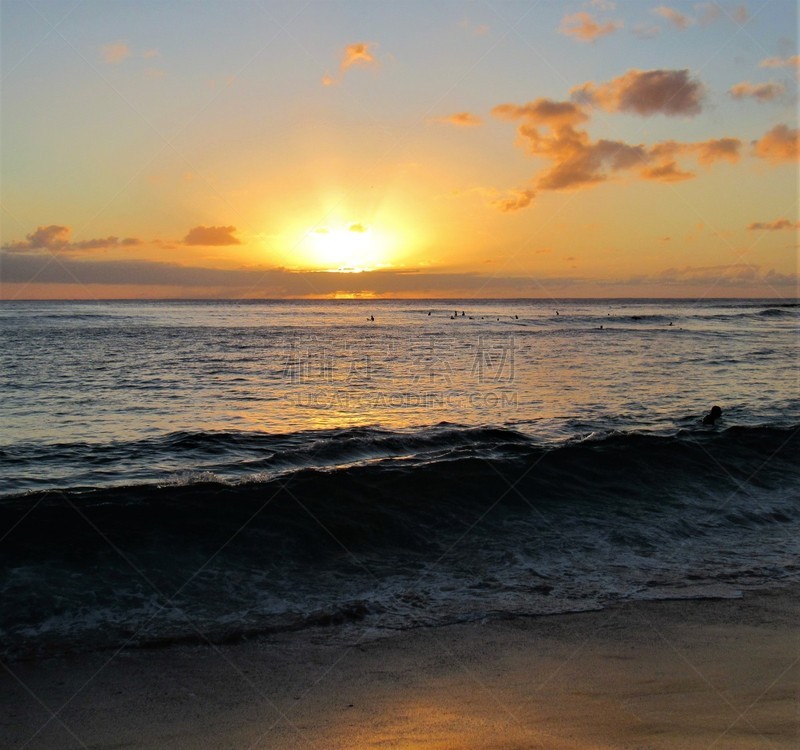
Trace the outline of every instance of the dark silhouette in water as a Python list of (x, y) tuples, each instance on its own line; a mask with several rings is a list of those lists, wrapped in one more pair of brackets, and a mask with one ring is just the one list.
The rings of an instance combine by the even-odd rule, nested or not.
[(721, 418), (722, 414), (722, 410), (719, 406), (715, 405), (711, 409), (709, 413), (702, 419), (702, 424), (707, 425), (714, 425), (717, 420)]

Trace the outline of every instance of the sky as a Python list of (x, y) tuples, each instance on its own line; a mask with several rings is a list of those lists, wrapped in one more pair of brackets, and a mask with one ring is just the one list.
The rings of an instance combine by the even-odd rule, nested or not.
[(636, 0), (437, 2), (214, 0), (1, 0), (2, 50), (0, 292), (2, 299), (426, 297), (795, 297), (798, 289), (798, 20), (795, 0), (688, 2)]

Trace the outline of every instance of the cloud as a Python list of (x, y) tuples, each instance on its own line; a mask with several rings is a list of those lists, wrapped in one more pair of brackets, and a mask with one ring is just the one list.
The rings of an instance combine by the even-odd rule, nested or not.
[(752, 223), (747, 226), (747, 230), (753, 230), (776, 231), (786, 229), (795, 229), (800, 228), (800, 222), (793, 222), (785, 218), (781, 218), (770, 222), (756, 222)]
[(648, 167), (642, 170), (641, 175), (644, 179), (666, 182), (672, 182), (695, 178), (696, 175), (691, 172), (681, 171), (678, 167), (677, 163), (673, 160), (652, 167)]
[(576, 104), (572, 102), (556, 101), (544, 98), (540, 98), (534, 101), (523, 105), (503, 104), (495, 106), (492, 110), (492, 114), (501, 119), (512, 120), (524, 118), (535, 124), (547, 125), (553, 127), (576, 124), (589, 120), (588, 115)]
[(341, 55), (338, 78), (326, 73), (323, 77), (322, 81), (324, 85), (328, 86), (338, 84), (343, 78), (345, 73), (353, 66), (366, 67), (374, 66), (378, 65), (378, 61), (375, 56), (373, 51), (378, 45), (373, 42), (358, 42), (347, 45), (344, 49)]
[(695, 115), (701, 112), (705, 89), (701, 82), (692, 78), (688, 70), (655, 70), (643, 71), (632, 69), (621, 76), (598, 86), (592, 81), (573, 88), (571, 94), (573, 101), (598, 107), (610, 112), (630, 112), (644, 117), (660, 113), (669, 116), (682, 116)]
[(25, 236), (27, 240), (4, 244), (3, 249), (13, 252), (62, 251), (101, 249), (124, 246), (131, 246), (141, 244), (141, 240), (134, 238), (127, 238), (121, 239), (115, 236), (91, 239), (77, 242), (70, 241), (72, 231), (70, 227), (59, 225), (38, 226), (35, 231)]
[(435, 118), (431, 121), (442, 124), (447, 124), (462, 127), (471, 127), (481, 125), (482, 121), (478, 116), (468, 112), (459, 112), (449, 115)]
[(536, 195), (536, 191), (531, 189), (522, 189), (512, 191), (508, 197), (503, 198), (493, 201), (492, 204), (502, 212), (513, 212), (525, 208), (530, 205)]
[(13, 244), (14, 249), (47, 249), (64, 247), (68, 244), (71, 233), (71, 228), (66, 226), (56, 225), (49, 225), (45, 226), (40, 226), (33, 232), (26, 236), (26, 241)]
[(375, 58), (369, 48), (377, 46), (373, 43), (368, 43), (360, 42), (347, 45), (343, 51), (341, 63), (341, 69), (346, 70), (354, 65), (370, 65), (376, 62)]
[(798, 160), (798, 140), (800, 136), (798, 129), (790, 129), (786, 124), (779, 124), (766, 133), (762, 138), (755, 142), (754, 152), (757, 157), (776, 163), (794, 161)]
[(622, 21), (609, 21), (605, 23), (598, 23), (589, 12), (581, 11), (564, 17), (559, 27), (559, 32), (580, 41), (587, 42), (592, 42), (601, 37), (612, 33), (623, 27)]
[(435, 292), (439, 297), (444, 293), (460, 292), (459, 296), (489, 292), (499, 297), (544, 296), (549, 290), (560, 288), (582, 291), (596, 297), (601, 290), (607, 296), (626, 296), (636, 289), (632, 296), (642, 296), (642, 289), (663, 292), (664, 286), (673, 287), (676, 295), (685, 296), (682, 292), (688, 288), (712, 285), (725, 288), (728, 297), (732, 289), (750, 290), (763, 295), (764, 287), (786, 287), (789, 293), (797, 284), (797, 276), (764, 269), (757, 265), (742, 265), (670, 268), (649, 277), (624, 277), (602, 281), (573, 277), (500, 276), (493, 274), (451, 272), (444, 268), (437, 272), (415, 269), (370, 271), (361, 273), (290, 271), (280, 268), (257, 267), (225, 269), (181, 265), (157, 261), (64, 259), (59, 263), (52, 263), (45, 256), (2, 254), (3, 284), (35, 284), (39, 285), (72, 284), (130, 287), (136, 285), (182, 292), (191, 297), (205, 296), (228, 297), (240, 295), (267, 297), (330, 296), (342, 292), (421, 296)]
[(522, 120), (517, 129), (519, 145), (531, 155), (551, 162), (551, 166), (537, 173), (529, 186), (515, 190), (505, 197), (493, 201), (493, 205), (502, 212), (512, 212), (529, 206), (539, 192), (586, 188), (609, 180), (618, 173), (633, 172), (641, 179), (669, 182), (693, 178), (695, 173), (682, 169), (677, 159), (692, 158), (701, 166), (708, 167), (721, 160), (736, 162), (740, 157), (741, 141), (729, 137), (698, 142), (663, 141), (650, 147), (605, 139), (594, 141), (581, 125), (589, 119), (586, 110), (573, 101), (537, 100), (522, 105), (500, 104), (491, 111), (499, 119)]
[(660, 16), (670, 22), (679, 30), (685, 30), (696, 23), (695, 19), (682, 13), (677, 10), (667, 6), (658, 6), (652, 10), (653, 13)]
[(650, 24), (637, 24), (632, 30), (633, 34), (640, 39), (652, 39), (659, 35), (661, 30), (658, 25)]
[(127, 43), (121, 41), (113, 43), (110, 43), (102, 46), (101, 51), (102, 56), (105, 61), (110, 64), (118, 64), (127, 58), (131, 56), (132, 52)]
[(717, 286), (729, 287), (742, 285), (746, 287), (766, 284), (774, 286), (786, 285), (791, 286), (797, 283), (797, 275), (780, 274), (772, 269), (765, 271), (760, 266), (755, 264), (733, 264), (727, 265), (674, 268), (668, 268), (650, 277), (650, 281), (655, 281), (660, 284), (671, 285), (713, 284)]
[(490, 31), (490, 27), (486, 24), (475, 24), (470, 19), (466, 18), (459, 22), (459, 27), (465, 30), (473, 36), (482, 36), (486, 34)]
[(785, 89), (783, 84), (776, 82), (770, 82), (759, 84), (752, 84), (745, 81), (731, 87), (728, 92), (731, 97), (738, 100), (748, 98), (752, 98), (762, 103), (771, 102), (783, 94)]
[(717, 2), (704, 2), (695, 6), (696, 10), (701, 13), (699, 19), (699, 23), (705, 25), (715, 22), (721, 17), (721, 9)]
[(697, 152), (699, 162), (704, 165), (708, 166), (719, 160), (724, 159), (734, 163), (739, 160), (741, 147), (741, 141), (735, 138), (725, 137), (727, 138), (713, 139), (702, 142), (690, 144), (690, 148)]
[(162, 55), (158, 49), (148, 49), (143, 52), (142, 55), (145, 59), (153, 59), (158, 58)]
[(658, 143), (650, 149), (648, 155), (649, 159), (659, 161), (668, 160), (681, 155), (694, 155), (702, 166), (710, 166), (721, 159), (736, 163), (740, 158), (742, 142), (735, 138), (726, 137), (719, 139), (710, 139), (706, 141), (682, 143), (671, 140)]
[(198, 226), (189, 230), (182, 243), (191, 246), (224, 246), (237, 245), (241, 244), (240, 240), (232, 235), (237, 229), (233, 226), (212, 226), (208, 227), (202, 226)]
[(749, 13), (745, 5), (743, 4), (734, 8), (732, 15), (733, 20), (737, 23), (741, 25), (745, 24), (750, 18)]
[(795, 55), (793, 56), (784, 58), (774, 57), (763, 60), (759, 63), (759, 67), (766, 68), (780, 68), (789, 67), (800, 68), (800, 55)]

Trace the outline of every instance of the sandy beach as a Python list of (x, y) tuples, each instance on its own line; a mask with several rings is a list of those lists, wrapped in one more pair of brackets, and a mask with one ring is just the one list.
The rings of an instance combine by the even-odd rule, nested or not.
[(2, 678), (0, 745), (9, 748), (496, 748), (797, 748), (800, 648), (798, 588), (749, 593), (742, 599), (626, 603), (597, 612), (474, 623), (408, 631), (380, 639), (354, 640), (325, 628), (225, 646), (176, 646), (164, 649), (105, 652), (7, 665)]

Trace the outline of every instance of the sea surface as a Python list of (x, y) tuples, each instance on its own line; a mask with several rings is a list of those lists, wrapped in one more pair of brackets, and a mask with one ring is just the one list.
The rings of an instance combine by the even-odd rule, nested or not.
[[(596, 609), (621, 600), (740, 596), (746, 589), (781, 586), (800, 580), (800, 393), (798, 358), (800, 308), (796, 300), (497, 300), (398, 301), (294, 301), (0, 302), (0, 650), (4, 658), (27, 658), (81, 650), (233, 641), (279, 631), (316, 627), (367, 636), (458, 621)], [(712, 427), (700, 423), (713, 404), (723, 407), (723, 419)]]

